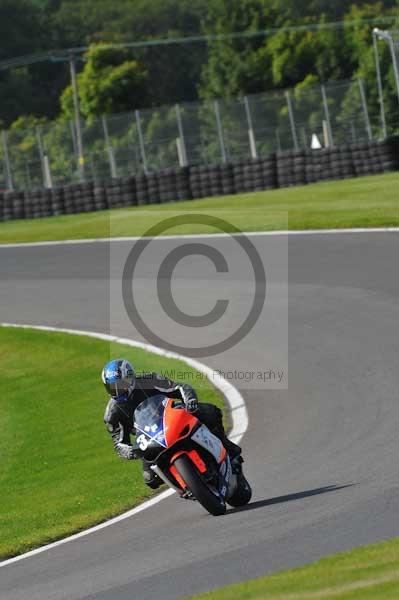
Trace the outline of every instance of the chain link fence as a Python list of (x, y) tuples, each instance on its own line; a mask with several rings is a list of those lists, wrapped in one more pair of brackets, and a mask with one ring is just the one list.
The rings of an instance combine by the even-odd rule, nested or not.
[(264, 157), (277, 152), (335, 146), (381, 139), (386, 136), (379, 114), (369, 114), (366, 91), (362, 79), (332, 82), (326, 85), (299, 86), (293, 90), (258, 94), (236, 99), (186, 103), (104, 116), (97, 120), (80, 124), (84, 161), (79, 161), (77, 132), (73, 122), (59, 122), (43, 125), (31, 130), (12, 130), (2, 133), (0, 148), (0, 189), (31, 190), (45, 187), (50, 188), (81, 181), (98, 182), (181, 166), (219, 164)]

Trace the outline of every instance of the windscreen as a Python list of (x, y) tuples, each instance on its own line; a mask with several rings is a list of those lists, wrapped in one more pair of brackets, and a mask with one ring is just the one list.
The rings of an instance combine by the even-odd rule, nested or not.
[(142, 402), (137, 408), (134, 416), (135, 424), (135, 428), (147, 433), (151, 437), (163, 430), (163, 416), (165, 408), (164, 406), (168, 399), (164, 396), (160, 394), (149, 398)]

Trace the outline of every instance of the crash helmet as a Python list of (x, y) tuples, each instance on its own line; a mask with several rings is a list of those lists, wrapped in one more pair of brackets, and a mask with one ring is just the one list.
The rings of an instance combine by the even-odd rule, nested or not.
[(110, 396), (119, 402), (123, 402), (126, 401), (135, 388), (136, 379), (134, 369), (130, 362), (125, 359), (116, 359), (107, 363), (104, 367), (102, 373), (102, 380), (106, 390)]

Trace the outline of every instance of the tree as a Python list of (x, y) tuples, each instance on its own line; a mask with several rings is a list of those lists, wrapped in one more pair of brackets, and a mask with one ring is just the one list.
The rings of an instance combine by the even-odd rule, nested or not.
[[(129, 59), (127, 50), (118, 49), (108, 46), (93, 44), (85, 55), (85, 66), (82, 72), (77, 76), (81, 113), (89, 121), (104, 114), (127, 111), (148, 105), (147, 72), (137, 61)], [(70, 120), (73, 116), (73, 96), (72, 87), (68, 86), (61, 96), (62, 115)]]
[[(380, 112), (374, 51), (371, 41), (371, 26), (359, 25), (358, 27), (346, 30), (346, 44), (357, 64), (355, 75), (362, 78), (366, 84), (368, 106), (373, 127), (380, 127), (380, 121), (379, 116)], [(397, 100), (396, 87), (391, 54), (388, 44), (384, 42), (378, 42), (384, 101), (388, 124), (396, 128)], [(365, 4), (361, 9), (353, 5), (347, 16), (348, 20), (363, 18), (378, 18), (383, 14), (388, 15), (389, 11), (383, 9), (387, 2), (379, 2), (375, 4)], [(344, 106), (344, 114), (350, 111), (358, 92), (355, 85), (350, 91), (345, 99)], [(391, 14), (395, 15), (396, 11), (392, 9)], [(381, 25), (382, 30), (386, 27)]]
[(251, 37), (251, 34), (268, 27), (275, 21), (275, 15), (271, 9), (267, 0), (215, 0), (209, 6), (207, 19), (204, 25), (204, 32), (208, 35), (225, 36), (240, 31), (249, 35), (245, 38), (224, 38), (210, 43), (208, 63), (203, 67), (200, 94), (203, 98), (226, 97), (232, 97), (244, 92), (257, 92), (271, 85), (271, 58), (264, 50), (264, 37), (260, 36)]
[[(201, 20), (207, 13), (207, 0), (134, 0), (117, 0), (112, 3), (107, 0), (64, 0), (57, 11), (51, 17), (52, 30), (56, 32), (56, 46), (70, 47), (87, 45), (91, 43), (132, 42), (150, 42), (155, 39), (179, 37), (201, 33)], [(188, 46), (171, 44), (130, 49), (129, 56), (145, 66), (148, 73), (152, 105), (156, 105), (184, 100), (194, 100), (197, 96), (197, 89), (202, 65), (207, 59), (206, 44), (197, 44)]]
[[(0, 4), (0, 37), (1, 41), (0, 54), (0, 60), (4, 60), (41, 50), (46, 40), (46, 34), (42, 22), (42, 14), (39, 8), (35, 7), (28, 0), (2, 0)], [(32, 76), (35, 71), (31, 71), (26, 68), (18, 68), (20, 69), (0, 71), (0, 95), (1, 99), (0, 116), (4, 121), (8, 125), (21, 114), (35, 112), (39, 109), (41, 104), (48, 109), (48, 102), (45, 94), (40, 88), (36, 88)]]

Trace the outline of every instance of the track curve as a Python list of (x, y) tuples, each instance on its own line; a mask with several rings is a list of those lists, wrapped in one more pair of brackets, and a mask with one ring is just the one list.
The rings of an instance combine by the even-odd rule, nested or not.
[[(289, 389), (264, 392), (242, 388), (249, 414), (250, 427), (244, 441), (248, 477), (254, 482), (254, 500), (247, 510), (233, 511), (218, 520), (199, 513), (198, 507), (172, 497), (133, 519), (2, 569), (0, 583), (0, 598), (18, 600), (107, 599), (126, 600), (135, 597), (170, 600), (262, 574), (308, 562), (326, 554), (399, 535), (399, 444), (398, 363), (399, 283), (396, 264), (399, 246), (397, 233), (375, 233), (299, 236), (289, 238)], [(115, 335), (125, 335), (126, 324), (110, 313), (110, 301), (103, 289), (109, 275), (103, 271), (109, 260), (109, 246), (104, 244), (9, 249), (0, 249), (0, 321), (15, 321), (108, 332), (110, 322)], [(262, 364), (262, 338), (249, 352), (235, 358), (245, 368)], [(182, 264), (181, 295), (196, 287), (189, 265)], [(253, 239), (260, 254), (265, 250), (263, 237)], [(232, 288), (239, 297), (246, 274)], [(154, 315), (154, 326), (162, 325)], [(228, 242), (219, 239), (219, 247)]]

